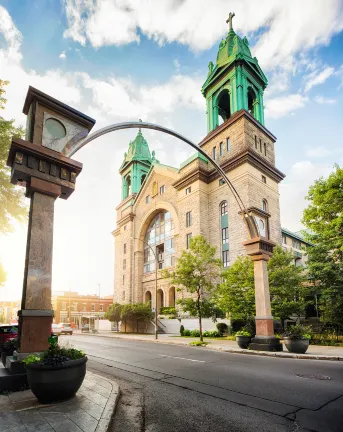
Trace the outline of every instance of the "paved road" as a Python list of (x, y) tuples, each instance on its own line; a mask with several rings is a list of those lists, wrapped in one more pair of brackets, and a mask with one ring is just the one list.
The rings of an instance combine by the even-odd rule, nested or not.
[(74, 335), (70, 337), (63, 337), (77, 347), (85, 350), (89, 357), (88, 368), (93, 371), (119, 380), (124, 391), (122, 405), (119, 409), (117, 431), (128, 430), (132, 432), (140, 431), (149, 432), (210, 432), (214, 431), (237, 432), (244, 431), (263, 432), (276, 431), (299, 432), (306, 431), (329, 432), (343, 432), (343, 362), (285, 359), (225, 353), (205, 349), (89, 336)]

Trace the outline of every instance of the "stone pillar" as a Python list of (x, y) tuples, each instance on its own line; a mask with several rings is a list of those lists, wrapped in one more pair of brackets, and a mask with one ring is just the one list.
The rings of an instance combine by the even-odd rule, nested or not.
[(269, 351), (282, 351), (282, 345), (279, 340), (279, 339), (274, 336), (274, 322), (271, 313), (270, 297), (268, 275), (267, 263), (273, 251), (274, 243), (266, 239), (260, 237), (256, 237), (243, 243), (247, 251), (247, 255), (250, 256), (254, 263), (255, 300), (256, 306), (256, 314), (255, 318), (256, 330), (256, 334), (249, 347), (254, 350)]
[(54, 201), (61, 193), (61, 187), (36, 178), (32, 178), (30, 188), (31, 192), (31, 196), (25, 268), (24, 273), (23, 292), (21, 309), (18, 313), (20, 325), (19, 344), (20, 355), (25, 357), (25, 354), (42, 351), (48, 348), (48, 338), (51, 333), (51, 325), (53, 317), (53, 312), (51, 302), (52, 263), (53, 231)]

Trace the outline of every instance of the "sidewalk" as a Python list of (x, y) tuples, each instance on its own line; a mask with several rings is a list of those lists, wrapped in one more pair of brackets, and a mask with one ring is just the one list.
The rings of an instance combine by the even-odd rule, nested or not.
[[(343, 361), (343, 347), (326, 346), (310, 345), (306, 354), (299, 354), (289, 353), (285, 346), (283, 352), (267, 352), (242, 349), (238, 347), (236, 341), (226, 340), (204, 339), (208, 344), (206, 348), (233, 353), (276, 357), (304, 359), (325, 360), (330, 360)], [(179, 335), (161, 334), (158, 335), (158, 341), (154, 340), (154, 335), (148, 334), (129, 334), (105, 331), (97, 334), (76, 332), (74, 334), (98, 337), (104, 337), (131, 340), (136, 340), (150, 342), (180, 345), (189, 345), (190, 342), (198, 340), (200, 338), (193, 338), (189, 337), (185, 338), (175, 337)]]
[(41, 405), (30, 390), (15, 392), (8, 395), (0, 395), (0, 432), (107, 432), (109, 426), (119, 397), (119, 386), (113, 381), (108, 380), (91, 372), (87, 372), (83, 383), (79, 390), (74, 398), (68, 401), (57, 404), (45, 405)]

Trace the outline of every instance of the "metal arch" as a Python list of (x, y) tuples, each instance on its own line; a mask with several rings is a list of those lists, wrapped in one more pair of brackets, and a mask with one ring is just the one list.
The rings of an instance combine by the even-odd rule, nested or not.
[(87, 144), (103, 135), (114, 131), (135, 128), (151, 129), (166, 133), (179, 139), (189, 145), (209, 160), (215, 168), (221, 175), (232, 193), (239, 207), (248, 230), (250, 238), (253, 238), (259, 236), (259, 232), (254, 218), (249, 213), (235, 187), (228, 178), (223, 170), (212, 157), (207, 154), (204, 150), (184, 136), (172, 130), (156, 124), (138, 121), (134, 122), (125, 122), (113, 124), (105, 127), (91, 134), (84, 139), (79, 141), (72, 147), (70, 152), (65, 156), (70, 157)]

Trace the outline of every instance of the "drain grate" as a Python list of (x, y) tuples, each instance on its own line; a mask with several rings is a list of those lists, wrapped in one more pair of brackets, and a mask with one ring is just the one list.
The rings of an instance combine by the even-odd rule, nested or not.
[(330, 380), (332, 379), (328, 376), (322, 375), (302, 374), (296, 374), (295, 376), (299, 377), (300, 378), (308, 379), (319, 380)]

